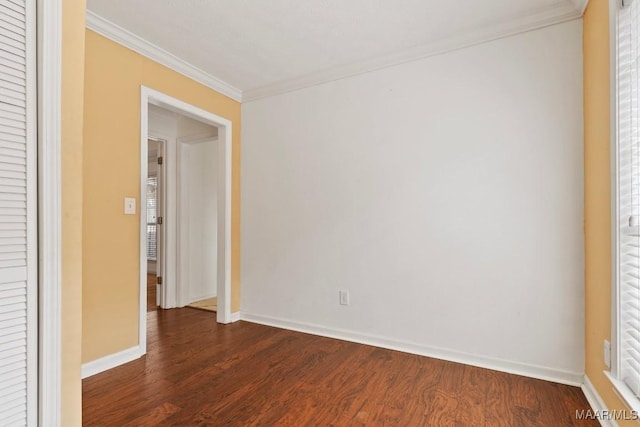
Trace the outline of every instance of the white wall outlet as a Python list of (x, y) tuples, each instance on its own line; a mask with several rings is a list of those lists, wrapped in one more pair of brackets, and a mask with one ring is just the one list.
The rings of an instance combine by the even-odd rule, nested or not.
[(341, 290), (340, 292), (339, 290), (340, 305), (345, 305), (345, 306), (349, 305), (349, 292), (345, 290)]
[(604, 361), (605, 365), (609, 368), (611, 368), (611, 346), (609, 341), (608, 340), (604, 340), (603, 345), (603, 349)]
[(124, 214), (129, 215), (135, 215), (136, 213), (136, 199), (134, 198), (129, 198), (125, 197), (124, 200)]

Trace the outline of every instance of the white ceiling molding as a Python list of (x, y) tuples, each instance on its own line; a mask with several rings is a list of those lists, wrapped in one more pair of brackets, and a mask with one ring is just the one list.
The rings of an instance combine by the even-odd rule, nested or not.
[(130, 49), (194, 80), (239, 102), (248, 102), (297, 90), (401, 64), (460, 49), (509, 36), (580, 18), (587, 6), (589, 0), (567, 0), (543, 9), (538, 9), (535, 13), (518, 16), (494, 25), (479, 27), (473, 30), (433, 42), (363, 61), (330, 68), (295, 78), (257, 87), (243, 91), (187, 62), (106, 19), (88, 10), (86, 23), (88, 28)]
[(589, 1), (590, 0), (570, 0), (573, 4), (576, 9), (580, 14), (581, 17), (584, 13), (588, 5)]
[(582, 14), (576, 7), (585, 8), (588, 0), (571, 0), (566, 3), (558, 5), (542, 10), (537, 13), (512, 19), (499, 24), (480, 28), (469, 32), (435, 42), (376, 58), (343, 66), (328, 69), (301, 77), (243, 91), (243, 102), (249, 102), (353, 76), (425, 58), (533, 30), (581, 18)]
[(157, 46), (88, 10), (87, 9), (86, 22), (86, 27), (91, 30), (171, 69), (239, 102), (242, 102), (242, 91), (231, 85), (211, 75)]

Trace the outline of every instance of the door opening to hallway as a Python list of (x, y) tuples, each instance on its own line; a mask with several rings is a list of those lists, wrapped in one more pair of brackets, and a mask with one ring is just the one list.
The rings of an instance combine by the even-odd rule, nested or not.
[(148, 141), (148, 165), (146, 194), (147, 240), (146, 246), (147, 258), (147, 312), (156, 310), (160, 304), (160, 295), (159, 288), (162, 283), (162, 256), (163, 252), (162, 225), (162, 215), (163, 203), (162, 196), (164, 187), (163, 182), (163, 148), (166, 141), (152, 137)]
[(217, 297), (216, 312), (210, 314), (219, 323), (231, 323), (231, 185), (232, 165), (231, 152), (232, 130), (230, 121), (177, 99), (141, 85), (140, 194), (140, 252), (139, 333), (138, 348), (145, 355), (147, 346), (147, 327), (166, 314), (166, 309), (185, 307), (197, 301)]

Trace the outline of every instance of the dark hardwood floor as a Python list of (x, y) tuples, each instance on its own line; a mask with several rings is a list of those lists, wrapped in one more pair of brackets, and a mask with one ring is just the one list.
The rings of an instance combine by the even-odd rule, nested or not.
[(367, 426), (599, 426), (598, 421), (576, 421), (576, 411), (589, 407), (579, 388), (562, 385), (444, 361), (244, 322), (222, 325), (215, 323), (215, 313), (189, 308), (148, 312), (148, 353), (144, 358), (83, 380), (83, 424), (87, 426), (346, 426), (356, 425)]
[(156, 293), (157, 295), (156, 286), (156, 274), (147, 274), (147, 312), (154, 311), (158, 309), (156, 302)]

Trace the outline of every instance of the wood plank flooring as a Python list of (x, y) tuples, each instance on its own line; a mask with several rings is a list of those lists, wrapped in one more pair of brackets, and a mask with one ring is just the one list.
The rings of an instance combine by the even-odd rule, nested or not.
[(222, 325), (215, 323), (215, 313), (189, 308), (148, 312), (148, 353), (144, 358), (83, 380), (83, 425), (90, 426), (435, 426), (599, 426), (598, 421), (576, 421), (576, 410), (587, 409), (588, 405), (580, 389), (479, 368), (244, 322)]
[(213, 298), (209, 298), (202, 300), (194, 302), (188, 305), (188, 307), (199, 309), (216, 312), (217, 310), (217, 297), (211, 297)]
[(156, 298), (157, 290), (156, 283), (157, 279), (155, 274), (147, 274), (147, 312), (154, 311), (158, 309), (156, 302)]

